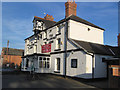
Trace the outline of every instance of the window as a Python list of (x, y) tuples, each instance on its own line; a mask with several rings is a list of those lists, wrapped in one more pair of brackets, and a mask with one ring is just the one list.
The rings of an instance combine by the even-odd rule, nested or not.
[(57, 29), (57, 34), (61, 33), (61, 30), (59, 25)]
[(46, 65), (47, 63), (46, 68), (49, 68), (50, 60), (51, 59), (47, 58), (47, 61)]
[(42, 39), (42, 34), (40, 34), (40, 38)]
[(39, 57), (39, 67), (42, 68), (42, 57)]
[(40, 57), (39, 58), (39, 67), (42, 68), (49, 68), (50, 66), (50, 58), (42, 57), (44, 58)]
[(60, 49), (61, 41), (61, 39), (59, 37), (56, 41), (56, 49)]
[(26, 59), (26, 67), (28, 67), (29, 59)]
[(56, 63), (55, 68), (55, 70), (58, 71), (60, 71), (60, 58), (56, 58), (55, 65)]
[(71, 68), (77, 68), (77, 59), (71, 59)]
[(44, 34), (44, 38), (47, 38), (47, 32), (45, 30)]
[(37, 51), (37, 45), (34, 45), (34, 53), (38, 52)]

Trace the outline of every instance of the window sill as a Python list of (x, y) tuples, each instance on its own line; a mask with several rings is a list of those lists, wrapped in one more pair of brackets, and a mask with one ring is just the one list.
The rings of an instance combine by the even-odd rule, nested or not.
[(54, 73), (60, 73), (60, 71), (54, 71)]
[(60, 51), (62, 49), (56, 49), (53, 51)]
[(47, 38), (42, 39), (45, 40), (47, 40)]
[(61, 35), (61, 33), (57, 33), (56, 36)]

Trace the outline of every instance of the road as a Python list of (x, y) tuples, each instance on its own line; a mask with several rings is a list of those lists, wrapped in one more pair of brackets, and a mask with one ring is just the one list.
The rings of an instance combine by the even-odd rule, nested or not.
[(64, 77), (53, 75), (46, 75), (42, 74), (44, 75), (39, 75), (35, 78), (32, 79), (30, 76), (31, 75), (21, 74), (15, 74), (17, 75), (13, 74), (7, 74), (6, 76), (6, 74), (2, 76), (2, 88), (95, 88), (95, 87), (88, 85), (85, 84), (81, 82), (68, 78), (65, 79)]

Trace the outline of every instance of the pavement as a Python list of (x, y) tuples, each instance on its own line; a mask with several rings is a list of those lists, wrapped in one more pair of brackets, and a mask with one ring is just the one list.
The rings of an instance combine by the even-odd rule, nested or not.
[(32, 77), (28, 74), (5, 74), (3, 75), (2, 76), (2, 88), (96, 88), (96, 87), (89, 85), (86, 84), (76, 80), (70, 78), (66, 78), (59, 76), (48, 74), (41, 74), (37, 75), (34, 77)]

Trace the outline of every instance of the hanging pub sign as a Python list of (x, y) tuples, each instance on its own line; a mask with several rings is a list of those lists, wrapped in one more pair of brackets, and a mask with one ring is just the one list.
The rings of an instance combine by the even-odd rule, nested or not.
[(42, 53), (46, 53), (51, 52), (51, 44), (49, 43), (50, 44), (43, 45), (41, 46), (42, 50)]

